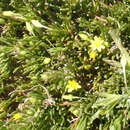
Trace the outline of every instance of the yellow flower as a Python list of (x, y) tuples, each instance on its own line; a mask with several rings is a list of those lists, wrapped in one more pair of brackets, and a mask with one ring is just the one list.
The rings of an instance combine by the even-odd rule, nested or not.
[(20, 119), (21, 117), (22, 119), (22, 115), (19, 113), (17, 113), (13, 115), (13, 119), (16, 120)]
[(94, 51), (90, 51), (92, 52), (89, 52), (89, 56), (91, 59), (95, 59), (97, 55), (98, 54)]
[(108, 43), (104, 41), (104, 40), (99, 37), (95, 36), (94, 38), (95, 39), (90, 41), (91, 43), (90, 48), (91, 46), (92, 51), (96, 51), (97, 50), (99, 52), (101, 52), (102, 49), (106, 49), (105, 48), (106, 45), (107, 47)]
[(0, 110), (0, 112), (3, 112), (4, 110), (5, 109), (1, 107)]
[(68, 92), (73, 92), (71, 91), (77, 90), (82, 87), (75, 81), (73, 80), (71, 81), (69, 81), (66, 87), (68, 90)]

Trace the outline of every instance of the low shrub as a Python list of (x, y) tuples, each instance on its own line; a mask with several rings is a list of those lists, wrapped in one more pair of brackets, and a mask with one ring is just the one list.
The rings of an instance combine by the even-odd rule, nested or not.
[(130, 4), (129, 0), (103, 0), (99, 1), (95, 0), (23, 0), (1, 0), (0, 5), (0, 127), (2, 130), (7, 129), (30, 130), (93, 130), (116, 130), (129, 129), (130, 113), (130, 78), (130, 55), (129, 57), (130, 41)]

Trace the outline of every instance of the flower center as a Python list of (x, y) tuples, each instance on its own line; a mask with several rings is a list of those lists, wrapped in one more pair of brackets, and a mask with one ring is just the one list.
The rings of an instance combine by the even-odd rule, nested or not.
[(97, 47), (98, 49), (101, 45), (101, 43), (99, 42), (95, 42), (96, 49)]

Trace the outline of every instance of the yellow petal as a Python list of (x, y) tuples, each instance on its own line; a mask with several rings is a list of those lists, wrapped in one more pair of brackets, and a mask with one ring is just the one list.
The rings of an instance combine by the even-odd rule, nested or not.
[(20, 113), (17, 113), (13, 115), (13, 119), (16, 120), (20, 119), (22, 116)]

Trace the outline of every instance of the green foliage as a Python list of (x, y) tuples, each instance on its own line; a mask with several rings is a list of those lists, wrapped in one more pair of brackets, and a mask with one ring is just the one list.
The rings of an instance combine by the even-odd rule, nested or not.
[(56, 0), (1, 0), (0, 3), (0, 129), (33, 130), (93, 130), (116, 130), (129, 129), (130, 113), (130, 58), (129, 54), (130, 30), (130, 4), (129, 0), (122, 0), (118, 1), (114, 0)]

